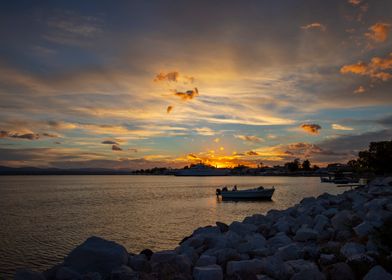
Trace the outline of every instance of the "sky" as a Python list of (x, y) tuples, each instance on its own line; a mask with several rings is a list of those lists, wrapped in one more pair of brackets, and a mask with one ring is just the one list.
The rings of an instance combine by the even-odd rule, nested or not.
[(1, 2), (0, 20), (0, 165), (16, 167), (98, 168), (133, 169), (157, 167), (180, 167), (201, 161), (219, 167), (226, 167), (241, 164), (255, 166), (261, 163), (271, 166), (299, 158), (321, 166), (334, 162), (345, 162), (356, 157), (358, 151), (366, 149), (371, 141), (392, 140), (392, 0), (367, 0), (187, 1), (16, 1)]

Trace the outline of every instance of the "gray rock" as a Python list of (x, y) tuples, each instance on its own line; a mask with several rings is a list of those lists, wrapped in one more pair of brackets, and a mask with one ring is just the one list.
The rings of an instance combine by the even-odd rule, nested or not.
[(128, 262), (128, 263), (131, 268), (137, 271), (148, 271), (149, 269), (149, 263), (146, 255), (142, 254), (138, 254), (140, 255), (130, 256)]
[(324, 215), (329, 218), (331, 218), (337, 214), (339, 212), (337, 208), (331, 208), (327, 209), (327, 210), (323, 212), (323, 216)]
[(256, 233), (255, 234), (246, 236), (246, 242), (238, 244), (238, 252), (241, 253), (250, 253), (254, 251), (254, 250), (261, 249), (265, 248), (266, 242), (265, 238), (260, 234)]
[(207, 226), (205, 227), (201, 227), (197, 229), (193, 232), (192, 236), (201, 235), (206, 236), (217, 235), (221, 233), (220, 229), (216, 226)]
[(289, 269), (285, 262), (279, 257), (275, 255), (273, 256), (269, 256), (265, 258), (262, 259), (263, 268), (262, 269), (262, 273), (276, 279), (288, 279), (290, 275)]
[(154, 253), (151, 258), (151, 262), (154, 263), (160, 263), (173, 261), (176, 257), (177, 255), (175, 251), (171, 250), (164, 250), (166, 251), (162, 251)]
[(135, 273), (130, 267), (124, 265), (120, 267), (113, 270), (111, 274), (111, 280), (136, 280), (138, 279), (138, 275), (136, 271)]
[(89, 238), (83, 243), (76, 248), (65, 258), (64, 265), (81, 274), (84, 274), (90, 272), (98, 272), (104, 276), (110, 274), (113, 269), (121, 266), (127, 264), (128, 258), (128, 254), (125, 248), (117, 243), (93, 236)]
[(90, 272), (86, 274), (84, 274), (82, 279), (85, 280), (102, 280), (102, 279), (101, 275), (97, 272)]
[(357, 236), (362, 238), (368, 236), (374, 229), (373, 225), (370, 223), (366, 221), (363, 222), (355, 227), (353, 229)]
[(193, 279), (196, 280), (219, 280), (223, 279), (223, 275), (222, 268), (218, 265), (208, 265), (210, 266), (196, 267), (194, 268), (193, 273)]
[(327, 270), (328, 278), (332, 280), (354, 280), (356, 279), (355, 275), (349, 265), (345, 263), (342, 262), (331, 265), (332, 266), (328, 267)]
[(339, 212), (331, 219), (331, 223), (334, 229), (338, 231), (346, 230), (350, 230), (351, 226), (352, 216), (352, 212), (347, 210), (344, 210)]
[(216, 264), (217, 260), (215, 256), (211, 256), (203, 254), (204, 255), (201, 255), (197, 262), (195, 266), (199, 267), (204, 266), (206, 266)]
[(290, 244), (292, 241), (285, 233), (281, 232), (280, 232), (275, 235), (275, 236), (268, 239), (267, 241), (267, 245), (272, 248), (276, 249), (283, 246)]
[(317, 268), (312, 268), (314, 269), (303, 270), (294, 274), (290, 279), (291, 280), (325, 280), (326, 278), (324, 274), (320, 272)]
[(314, 225), (313, 229), (318, 232), (322, 232), (329, 223), (329, 219), (324, 215), (317, 215), (314, 220)]
[(60, 267), (56, 272), (56, 280), (78, 280), (82, 279), (82, 275), (74, 271), (67, 267)]
[(297, 231), (295, 236), (294, 239), (296, 241), (302, 242), (312, 240), (316, 240), (318, 236), (318, 232), (312, 229), (302, 227)]
[(354, 255), (365, 253), (365, 246), (361, 244), (353, 242), (348, 242), (340, 249), (340, 253), (347, 258), (349, 258)]
[(302, 259), (297, 259), (299, 260), (294, 260), (286, 261), (285, 263), (289, 269), (290, 273), (293, 274), (303, 271), (309, 270), (311, 271), (318, 270), (317, 265), (314, 263), (313, 262)]
[(45, 278), (41, 273), (25, 269), (20, 269), (22, 270), (17, 270), (14, 277), (14, 280), (45, 280)]
[(258, 227), (252, 224), (243, 223), (236, 221), (230, 224), (229, 229), (229, 230), (234, 232), (240, 235), (241, 236), (245, 236), (252, 233), (256, 232), (257, 228)]
[(297, 259), (302, 258), (302, 252), (300, 248), (295, 244), (291, 243), (291, 244), (278, 248), (278, 250), (276, 254), (284, 261), (293, 260)]
[(334, 263), (336, 263), (337, 259), (335, 255), (333, 254), (321, 254), (319, 260), (320, 264), (323, 265), (330, 265)]
[(247, 272), (245, 273), (257, 274), (262, 272), (263, 270), (263, 263), (261, 260), (255, 259), (250, 260), (232, 261), (231, 261), (227, 263), (226, 273), (230, 276), (236, 273)]
[(216, 224), (218, 228), (219, 228), (222, 233), (227, 232), (229, 230), (229, 226), (226, 224), (222, 222), (217, 221)]
[(363, 280), (392, 280), (392, 275), (386, 271), (379, 265), (378, 265), (374, 267), (364, 276)]

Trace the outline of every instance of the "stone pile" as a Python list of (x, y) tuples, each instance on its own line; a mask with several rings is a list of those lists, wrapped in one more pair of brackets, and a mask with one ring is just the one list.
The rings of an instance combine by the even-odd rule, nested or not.
[(97, 280), (104, 279), (120, 280), (143, 279), (195, 279), (199, 280), (240, 279), (308, 279), (364, 279), (368, 280), (385, 279), (392, 279), (392, 177), (375, 180), (371, 184), (337, 195), (323, 194), (316, 198), (312, 197), (303, 199), (299, 204), (282, 211), (272, 210), (265, 215), (257, 214), (245, 218), (243, 222), (235, 221), (229, 225), (219, 222), (214, 226), (199, 228), (183, 240), (178, 247), (173, 250), (154, 252), (145, 250), (138, 254), (129, 254), (122, 245), (93, 236), (76, 248), (65, 258), (64, 262), (43, 273), (21, 270), (16, 273), (15, 279), (36, 280), (52, 279), (56, 280), (85, 279)]

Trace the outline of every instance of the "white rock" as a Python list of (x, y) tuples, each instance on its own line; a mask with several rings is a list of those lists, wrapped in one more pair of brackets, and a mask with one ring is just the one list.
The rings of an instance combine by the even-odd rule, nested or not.
[(261, 260), (255, 259), (251, 259), (253, 260), (230, 261), (227, 263), (226, 274), (230, 276), (237, 272), (246, 272), (256, 274), (261, 273), (263, 269), (263, 264)]
[(363, 222), (355, 227), (353, 229), (357, 236), (362, 237), (368, 236), (374, 229), (373, 225), (370, 223), (366, 221)]
[(217, 258), (214, 256), (206, 255), (204, 254), (200, 256), (200, 257), (197, 261), (195, 266), (201, 267), (202, 266), (206, 266), (216, 264)]
[(365, 253), (365, 246), (361, 244), (353, 242), (348, 242), (340, 249), (340, 253), (347, 258), (349, 258), (355, 255)]
[(294, 239), (296, 241), (304, 242), (305, 241), (312, 240), (316, 240), (318, 235), (318, 232), (312, 229), (302, 227), (297, 231), (295, 236)]
[(384, 268), (379, 265), (378, 265), (374, 267), (364, 276), (363, 280), (392, 280), (392, 275), (386, 271), (385, 272)]
[(221, 280), (223, 279), (223, 275), (222, 268), (218, 265), (208, 265), (210, 266), (196, 267), (194, 268), (193, 273), (193, 279), (196, 280)]

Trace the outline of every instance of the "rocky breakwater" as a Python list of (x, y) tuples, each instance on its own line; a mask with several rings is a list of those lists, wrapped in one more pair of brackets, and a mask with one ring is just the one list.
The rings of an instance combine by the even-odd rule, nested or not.
[(16, 273), (15, 279), (54, 279), (58, 280), (79, 279), (117, 279), (121, 280), (130, 279), (259, 279), (345, 279), (392, 279), (392, 178), (382, 178), (374, 181), (368, 185), (336, 196), (328, 194), (303, 199), (299, 204), (282, 211), (272, 210), (265, 215), (258, 214), (245, 218), (243, 222), (234, 222), (229, 225), (218, 222), (214, 225), (196, 229), (191, 236), (187, 237), (173, 250), (154, 252), (145, 250), (138, 254), (128, 253), (122, 245), (93, 236), (76, 248), (65, 258), (64, 262), (43, 273), (21, 270)]

